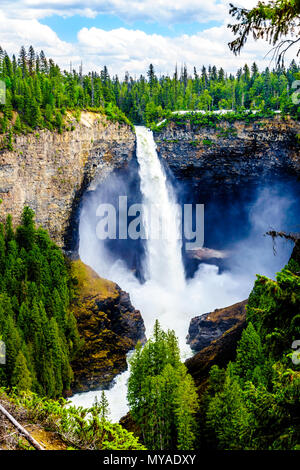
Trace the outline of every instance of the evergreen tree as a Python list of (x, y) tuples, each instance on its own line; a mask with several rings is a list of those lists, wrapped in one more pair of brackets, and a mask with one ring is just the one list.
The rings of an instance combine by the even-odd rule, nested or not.
[[(61, 396), (64, 390), (68, 390), (74, 377), (70, 364), (80, 347), (81, 343), (75, 318), (69, 310), (72, 296), (72, 281), (63, 255), (59, 248), (51, 241), (47, 232), (40, 228), (35, 228), (33, 211), (25, 206), (22, 217), (22, 224), (14, 232), (11, 217), (7, 217), (5, 227), (0, 224), (0, 334), (6, 344), (7, 360), (1, 371), (1, 384), (7, 386), (15, 386), (20, 390), (27, 383), (29, 388), (40, 394), (52, 397)], [(20, 373), (23, 367), (24, 375)]]
[(26, 360), (21, 350), (18, 354), (12, 376), (11, 382), (12, 386), (16, 388), (17, 392), (26, 391), (26, 390), (30, 390), (32, 386), (32, 381), (29, 370), (28, 369)]
[(148, 449), (153, 449), (192, 449), (195, 441), (195, 414), (198, 407), (197, 396), (192, 378), (187, 373), (186, 367), (181, 363), (177, 339), (173, 331), (164, 332), (156, 320), (152, 337), (144, 347), (138, 346), (131, 360), (131, 372), (128, 385), (128, 400), (132, 417), (141, 429), (143, 440)]
[(170, 116), (171, 111), (200, 109), (207, 111), (230, 108), (238, 112), (242, 108), (257, 109), (266, 113), (272, 110), (280, 110), (283, 114), (288, 113), (297, 118), (299, 114), (299, 107), (292, 102), (290, 88), (294, 80), (298, 78), (299, 68), (294, 60), (286, 70), (282, 67), (272, 71), (267, 69), (260, 73), (255, 63), (251, 67), (251, 72), (247, 64), (237, 72), (236, 77), (231, 74), (228, 78), (223, 69), (213, 65), (208, 68), (202, 67), (200, 77), (195, 67), (193, 77), (189, 76), (187, 66), (183, 66), (179, 78), (177, 68), (172, 76), (164, 75), (158, 78), (155, 73), (154, 67), (151, 63), (145, 77), (141, 75), (137, 80), (126, 73), (123, 82), (115, 75), (112, 79), (106, 66), (98, 73), (92, 71), (84, 76), (81, 65), (78, 72), (74, 70), (62, 72), (52, 59), (47, 59), (43, 51), (37, 54), (31, 45), (28, 51), (22, 46), (17, 62), (13, 55), (12, 61), (3, 48), (0, 57), (0, 79), (6, 82), (6, 104), (0, 106), (0, 133), (5, 134), (1, 147), (13, 150), (13, 133), (25, 133), (41, 128), (62, 131), (70, 128), (69, 121), (70, 112), (77, 121), (81, 110), (92, 110), (105, 114), (108, 120), (130, 123), (145, 124), (149, 126)]

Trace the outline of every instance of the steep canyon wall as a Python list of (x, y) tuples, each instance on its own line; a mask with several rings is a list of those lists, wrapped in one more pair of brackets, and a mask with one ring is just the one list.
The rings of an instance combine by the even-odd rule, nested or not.
[(61, 134), (46, 130), (42, 130), (34, 134), (17, 136), (13, 145), (14, 151), (0, 151), (0, 197), (3, 201), (0, 210), (2, 219), (8, 212), (12, 214), (14, 223), (18, 223), (24, 206), (28, 205), (35, 210), (37, 224), (48, 230), (53, 240), (60, 246), (68, 246), (72, 237), (72, 226), (70, 229), (70, 219), (83, 192), (91, 183), (99, 182), (115, 169), (126, 166), (135, 153), (135, 136), (129, 126), (109, 121), (103, 115), (87, 112), (83, 112), (79, 123), (74, 120), (72, 131), (65, 131)]
[(299, 149), (300, 123), (289, 118), (283, 119), (279, 115), (272, 118), (262, 119), (253, 122), (237, 121), (230, 123), (223, 121), (213, 126), (202, 127), (194, 125), (188, 121), (182, 126), (173, 121), (160, 131), (155, 133), (155, 137), (160, 155), (167, 165), (178, 178), (193, 180), (196, 185), (198, 180), (206, 182), (210, 189), (218, 184), (231, 186), (260, 178), (267, 174), (277, 175), (283, 171), (296, 174), (300, 174), (300, 160)]

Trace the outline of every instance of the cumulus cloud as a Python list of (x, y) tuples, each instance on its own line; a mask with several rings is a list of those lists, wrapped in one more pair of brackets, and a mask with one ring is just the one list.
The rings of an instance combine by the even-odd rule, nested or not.
[[(169, 37), (158, 34), (149, 34), (137, 29), (129, 28), (119, 28), (108, 31), (94, 27), (81, 29), (77, 35), (77, 41), (73, 43), (61, 40), (57, 34), (49, 27), (41, 23), (39, 19), (28, 15), (28, 7), (40, 12), (42, 7), (41, 0), (19, 0), (19, 4), (27, 8), (22, 17), (13, 15), (12, 9), (7, 12), (4, 8), (0, 14), (0, 45), (11, 54), (17, 52), (22, 44), (28, 47), (31, 43), (37, 50), (43, 49), (47, 55), (51, 57), (65, 70), (69, 67), (70, 61), (77, 69), (82, 59), (85, 72), (92, 70), (98, 70), (107, 64), (111, 74), (123, 75), (127, 71), (134, 76), (145, 73), (150, 63), (154, 64), (157, 73), (172, 73), (176, 64), (180, 66), (186, 64), (191, 73), (194, 65), (199, 69), (203, 65), (215, 64), (222, 67), (228, 72), (236, 72), (237, 68), (247, 63), (256, 61), (260, 67), (264, 67), (270, 63), (269, 59), (263, 59), (269, 47), (264, 41), (255, 42), (250, 38), (240, 57), (235, 57), (229, 50), (227, 44), (232, 38), (232, 33), (228, 30), (227, 25), (229, 19), (228, 14), (223, 16), (223, 23), (192, 35), (183, 34), (176, 37)], [(196, 0), (177, 1), (161, 0), (139, 2), (131, 0), (110, 0), (106, 2), (107, 8), (114, 4), (125, 8), (125, 2), (129, 11), (129, 5), (141, 5), (140, 10), (146, 12), (146, 7), (150, 10), (150, 3), (162, 6), (154, 14), (159, 12), (181, 11), (185, 8), (197, 7), (206, 8), (204, 1)], [(43, 5), (47, 8), (71, 8), (79, 7), (82, 2), (78, 0), (46, 0)], [(102, 1), (87, 0), (84, 5), (92, 10), (95, 5), (105, 5)], [(213, 12), (217, 2), (206, 2)], [(238, 0), (242, 6), (253, 6), (244, 0)], [(228, 11), (226, 6), (227, 0), (222, 0), (222, 6)]]
[(137, 20), (150, 21), (157, 21), (168, 24), (197, 21), (201, 23), (213, 20), (222, 20), (228, 8), (224, 1), (216, 0), (207, 1), (205, 0), (100, 0), (86, 0), (83, 2), (79, 0), (16, 0), (13, 2), (10, 0), (2, 0), (2, 7), (13, 12), (14, 16), (20, 13), (33, 16), (40, 18), (54, 14), (66, 16), (71, 16), (77, 14), (89, 17), (94, 17), (100, 14), (110, 14), (115, 15), (128, 22), (133, 22)]
[(144, 73), (150, 63), (153, 63), (157, 71), (161, 73), (168, 73), (173, 72), (176, 62), (179, 66), (186, 63), (191, 72), (194, 65), (198, 68), (202, 65), (215, 64), (229, 72), (234, 72), (239, 67), (254, 60), (262, 67), (269, 64), (263, 57), (266, 50), (266, 44), (249, 42), (246, 49), (239, 57), (235, 57), (229, 50), (227, 44), (232, 37), (225, 24), (219, 27), (211, 28), (193, 35), (181, 35), (177, 37), (167, 37), (156, 34), (147, 34), (143, 31), (121, 28), (108, 31), (93, 27), (81, 29), (78, 34), (78, 41), (79, 47), (89, 64), (91, 59), (99, 65), (108, 64), (113, 73), (129, 71), (134, 74)]
[(40, 23), (37, 19), (12, 19), (7, 17), (4, 13), (0, 11), (0, 22), (1, 26), (0, 37), (0, 46), (10, 54), (19, 52), (20, 47), (23, 45), (28, 46), (32, 44), (35, 48), (46, 51), (47, 55), (50, 57), (54, 57), (61, 64), (68, 58), (75, 60), (80, 60), (80, 56), (74, 54), (76, 50), (72, 44), (61, 40), (55, 32), (49, 27)]

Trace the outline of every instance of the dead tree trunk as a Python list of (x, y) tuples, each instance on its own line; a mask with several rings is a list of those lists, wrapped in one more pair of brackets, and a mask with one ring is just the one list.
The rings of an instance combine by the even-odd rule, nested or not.
[(8, 411), (0, 404), (0, 412), (2, 412), (6, 417), (17, 429), (25, 438), (35, 449), (40, 450), (44, 450), (42, 446), (32, 437), (24, 427), (20, 425)]

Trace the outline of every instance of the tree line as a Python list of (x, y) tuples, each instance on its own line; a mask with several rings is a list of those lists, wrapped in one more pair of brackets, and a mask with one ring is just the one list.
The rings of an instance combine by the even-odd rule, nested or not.
[(150, 125), (167, 116), (173, 110), (204, 110), (231, 109), (237, 111), (245, 109), (268, 110), (278, 110), (295, 115), (299, 112), (298, 106), (293, 104), (291, 98), (291, 89), (293, 81), (299, 77), (300, 68), (294, 60), (287, 69), (282, 66), (272, 70), (268, 68), (260, 72), (255, 63), (239, 68), (235, 75), (225, 73), (224, 69), (213, 66), (194, 68), (191, 75), (184, 65), (179, 72), (177, 66), (173, 74), (157, 76), (153, 64), (150, 64), (147, 74), (136, 78), (126, 72), (125, 77), (111, 76), (106, 66), (99, 72), (91, 72), (84, 74), (80, 65), (79, 70), (62, 71), (51, 58), (47, 59), (43, 51), (37, 53), (31, 45), (28, 50), (22, 47), (18, 56), (9, 56), (0, 46), (0, 79), (6, 83), (6, 103), (0, 106), (0, 132), (8, 134), (27, 132), (40, 128), (55, 129), (60, 132), (64, 129), (73, 129), (68, 124), (66, 113), (70, 111), (77, 117), (81, 110), (92, 110), (104, 113), (111, 119), (129, 123)]

